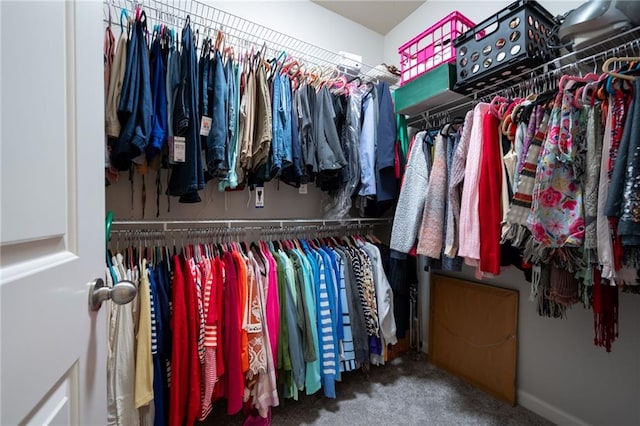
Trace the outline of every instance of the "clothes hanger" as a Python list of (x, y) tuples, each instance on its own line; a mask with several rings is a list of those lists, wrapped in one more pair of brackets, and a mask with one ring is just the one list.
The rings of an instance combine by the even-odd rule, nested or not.
[(640, 61), (640, 57), (613, 57), (608, 59), (603, 63), (602, 68), (602, 72), (610, 76), (629, 81), (635, 81), (636, 77), (634, 76), (626, 75), (620, 72), (617, 72), (610, 69), (610, 66), (616, 62), (635, 62)]
[(574, 76), (568, 75), (563, 75), (560, 79), (558, 86), (559, 91), (562, 92), (570, 89), (573, 84), (578, 83), (587, 83), (599, 80), (600, 76), (593, 73), (589, 73), (583, 77)]

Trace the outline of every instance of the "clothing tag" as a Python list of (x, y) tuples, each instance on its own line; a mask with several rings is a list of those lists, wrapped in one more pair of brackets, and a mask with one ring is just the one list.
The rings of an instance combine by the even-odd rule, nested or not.
[(301, 184), (299, 188), (299, 194), (307, 194), (307, 184)]
[(258, 208), (263, 208), (264, 206), (264, 187), (262, 186), (257, 186), (256, 189), (256, 196), (255, 207)]
[(169, 161), (173, 163), (181, 163), (185, 162), (186, 156), (186, 142), (184, 137), (174, 136), (169, 138)]
[(203, 136), (208, 136), (209, 133), (211, 128), (212, 118), (206, 116), (202, 116), (201, 123), (200, 135)]

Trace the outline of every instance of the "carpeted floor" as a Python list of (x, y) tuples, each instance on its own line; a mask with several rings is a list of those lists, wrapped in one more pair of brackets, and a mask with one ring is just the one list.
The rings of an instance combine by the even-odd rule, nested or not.
[[(322, 396), (322, 391), (310, 396), (302, 395), (299, 401), (287, 400), (273, 410), (273, 425), (465, 425), (492, 425), (545, 426), (553, 424), (522, 407), (512, 407), (500, 401), (425, 361), (415, 361), (409, 355), (395, 360), (385, 366), (372, 368), (368, 379), (359, 371), (343, 374), (343, 381), (336, 384), (337, 399), (333, 400)], [(225, 402), (219, 402), (214, 406), (214, 410), (202, 425), (242, 425), (243, 415), (225, 416)]]

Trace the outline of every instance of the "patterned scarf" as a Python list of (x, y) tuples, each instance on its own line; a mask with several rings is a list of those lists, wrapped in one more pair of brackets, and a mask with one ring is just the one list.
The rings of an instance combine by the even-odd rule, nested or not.
[(539, 155), (547, 130), (547, 124), (549, 120), (549, 113), (544, 113), (544, 107), (538, 106), (533, 110), (529, 124), (527, 139), (531, 139), (529, 143), (525, 143), (526, 155), (523, 155), (524, 161), (519, 171), (517, 190), (509, 207), (503, 228), (502, 243), (511, 241), (512, 246), (522, 248), (526, 240), (530, 235), (527, 225), (527, 219), (530, 212), (532, 200), (532, 195), (535, 183), (535, 176)]
[(556, 264), (573, 272), (581, 266), (582, 256), (578, 249), (583, 245), (585, 228), (583, 204), (583, 187), (580, 179), (584, 169), (583, 155), (585, 127), (582, 118), (583, 112), (572, 105), (573, 94), (567, 90), (557, 96), (551, 115), (549, 130), (540, 156), (536, 173), (531, 212), (528, 221), (534, 238), (525, 249), (525, 258), (534, 263), (547, 262), (553, 259)]
[(600, 169), (602, 153), (603, 131), (600, 118), (602, 113), (600, 106), (596, 105), (594, 108), (586, 107), (588, 112), (587, 137), (587, 169), (585, 181), (585, 192), (584, 196), (585, 220), (584, 260), (587, 265), (598, 265), (597, 248), (597, 221), (598, 189), (600, 177)]

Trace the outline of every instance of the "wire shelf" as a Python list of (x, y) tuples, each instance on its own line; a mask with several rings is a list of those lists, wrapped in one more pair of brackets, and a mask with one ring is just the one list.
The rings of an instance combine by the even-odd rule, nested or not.
[(147, 27), (152, 29), (154, 24), (163, 24), (171, 28), (181, 29), (189, 16), (194, 34), (198, 34), (201, 41), (205, 37), (215, 38), (216, 32), (221, 29), (225, 36), (225, 44), (234, 46), (235, 51), (253, 50), (257, 51), (265, 46), (267, 57), (277, 57), (283, 52), (293, 57), (310, 70), (316, 67), (325, 70), (332, 70), (336, 68), (349, 79), (358, 76), (369, 81), (378, 80), (366, 74), (371, 74), (373, 67), (362, 62), (359, 67), (344, 66), (343, 58), (340, 54), (293, 37), (219, 9), (199, 0), (106, 0), (103, 4), (104, 21), (108, 24), (110, 15), (112, 24), (116, 29), (120, 24), (119, 18), (122, 9), (127, 10), (131, 17), (137, 6), (145, 10), (148, 21)]

